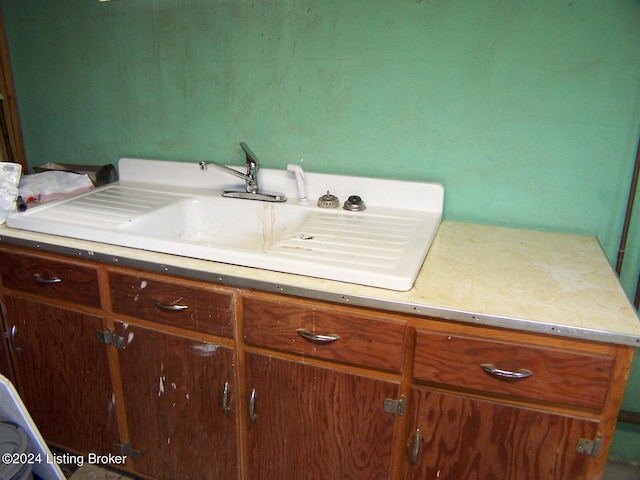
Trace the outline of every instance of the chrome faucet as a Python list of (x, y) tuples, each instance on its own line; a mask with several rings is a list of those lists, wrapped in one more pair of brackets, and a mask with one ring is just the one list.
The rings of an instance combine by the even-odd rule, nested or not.
[(199, 163), (201, 170), (206, 170), (208, 165), (212, 165), (245, 181), (245, 190), (235, 189), (225, 190), (222, 195), (224, 197), (248, 199), (275, 202), (282, 202), (286, 201), (286, 196), (280, 193), (264, 191), (259, 188), (258, 179), (259, 163), (257, 158), (245, 142), (239, 143), (245, 154), (246, 162), (246, 174), (219, 163), (211, 161), (203, 161)]

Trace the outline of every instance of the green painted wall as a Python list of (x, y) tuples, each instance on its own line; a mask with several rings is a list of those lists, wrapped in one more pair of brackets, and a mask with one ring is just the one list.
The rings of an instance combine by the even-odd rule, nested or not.
[[(195, 161), (209, 159), (240, 164), (239, 140), (247, 141), (266, 167), (278, 168), (304, 157), (304, 168), (313, 171), (442, 182), (446, 188), (446, 219), (596, 235), (612, 263), (615, 259), (640, 127), (640, 4), (639, 0), (116, 0), (105, 4), (95, 0), (1, 0), (29, 162), (31, 166), (50, 161), (104, 164), (125, 156)], [(631, 296), (640, 264), (640, 205), (636, 210), (622, 281)], [(640, 462), (640, 428), (620, 425), (612, 455)], [(640, 411), (640, 362), (637, 357), (624, 407)]]

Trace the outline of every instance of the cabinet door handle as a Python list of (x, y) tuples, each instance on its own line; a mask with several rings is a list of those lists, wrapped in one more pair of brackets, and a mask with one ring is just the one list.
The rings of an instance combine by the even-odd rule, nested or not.
[(411, 451), (411, 464), (414, 465), (418, 462), (419, 453), (420, 449), (421, 441), (421, 433), (419, 429), (416, 429), (414, 436), (413, 443)]
[(229, 405), (229, 401), (230, 391), (229, 382), (227, 381), (224, 385), (222, 395), (222, 409), (224, 414), (228, 415), (231, 413), (231, 409)]
[(332, 334), (326, 335), (309, 333), (306, 329), (300, 328), (296, 330), (296, 331), (300, 336), (311, 342), (316, 343), (331, 343), (336, 341), (340, 339), (339, 335)]
[(249, 408), (248, 412), (249, 418), (253, 423), (257, 422), (257, 418), (258, 418), (255, 412), (256, 393), (255, 389), (252, 389), (249, 400)]
[(44, 284), (51, 284), (63, 282), (60, 278), (56, 277), (45, 277), (38, 273), (35, 273), (33, 276), (34, 280), (39, 283)]
[(16, 354), (21, 354), (21, 348), (16, 345), (15, 341), (15, 337), (17, 333), (17, 327), (14, 325), (10, 327), (8, 338), (10, 347), (12, 351)]
[(533, 372), (530, 370), (522, 368), (517, 371), (512, 371), (500, 369), (496, 367), (492, 364), (481, 364), (480, 367), (486, 372), (495, 377), (502, 379), (523, 379), (532, 376)]
[(188, 305), (180, 304), (169, 304), (162, 302), (159, 300), (154, 300), (154, 302), (155, 306), (161, 309), (161, 310), (173, 312), (185, 310), (189, 308)]

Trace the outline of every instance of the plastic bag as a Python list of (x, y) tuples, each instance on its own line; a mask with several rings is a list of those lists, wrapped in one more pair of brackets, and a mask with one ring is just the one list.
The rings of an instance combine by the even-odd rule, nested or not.
[(44, 202), (63, 198), (94, 189), (93, 183), (88, 176), (89, 175), (63, 171), (54, 171), (54, 170), (23, 176), (19, 184), (19, 195), (27, 202)]
[(16, 200), (18, 196), (18, 186), (21, 175), (22, 168), (20, 164), (9, 162), (0, 162), (0, 225), (5, 223), (6, 217), (15, 212), (16, 210)]

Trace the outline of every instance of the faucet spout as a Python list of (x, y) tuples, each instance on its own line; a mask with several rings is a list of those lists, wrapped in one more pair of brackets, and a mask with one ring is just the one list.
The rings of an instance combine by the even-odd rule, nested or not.
[(227, 166), (213, 161), (203, 161), (199, 163), (202, 170), (206, 170), (208, 165), (212, 165), (226, 172), (244, 180), (246, 184), (246, 191), (249, 193), (255, 193), (259, 190), (258, 183), (258, 177), (259, 163), (256, 156), (249, 148), (245, 142), (240, 142), (240, 145), (244, 151), (246, 156), (246, 165), (247, 169), (245, 174)]
[(206, 170), (209, 165), (211, 165), (237, 177), (238, 177), (246, 181), (248, 177), (243, 173), (239, 171), (222, 164), (212, 161), (202, 161), (199, 163), (201, 170)]

